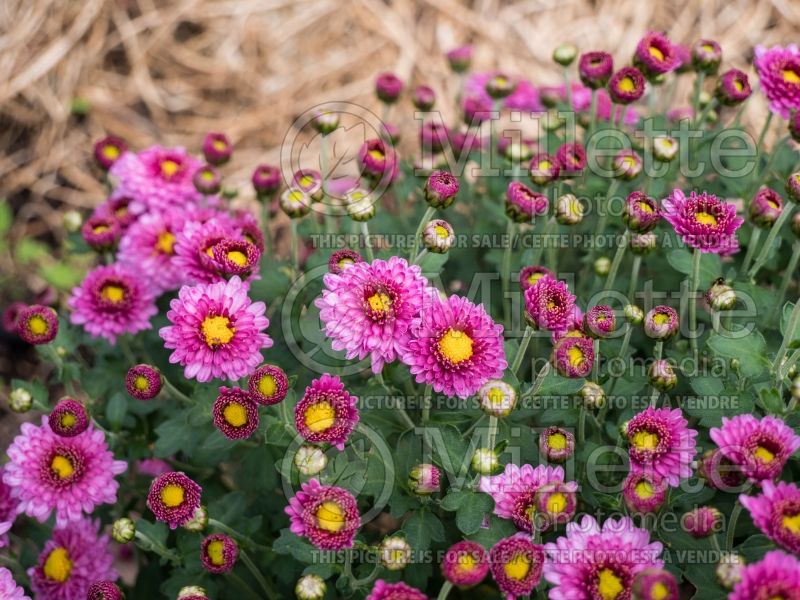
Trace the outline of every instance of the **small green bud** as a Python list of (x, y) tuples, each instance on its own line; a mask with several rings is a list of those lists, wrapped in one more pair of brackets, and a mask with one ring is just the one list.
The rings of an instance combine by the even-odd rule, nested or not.
[(136, 531), (135, 523), (129, 518), (120, 518), (115, 521), (112, 526), (112, 538), (117, 542), (123, 544), (128, 543), (134, 539)]

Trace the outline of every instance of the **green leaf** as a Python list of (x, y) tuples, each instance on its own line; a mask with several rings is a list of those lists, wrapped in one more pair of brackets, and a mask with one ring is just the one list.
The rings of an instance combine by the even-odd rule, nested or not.
[(788, 348), (795, 348), (800, 347), (800, 319), (797, 319), (793, 332), (788, 332), (787, 330), (792, 311), (793, 311), (795, 304), (791, 302), (787, 302), (783, 307), (782, 316), (780, 326), (780, 330), (784, 337), (788, 337)]
[(775, 548), (775, 544), (770, 541), (766, 536), (759, 534), (750, 537), (737, 547), (737, 551), (744, 557), (747, 563), (751, 563), (756, 562), (762, 559), (766, 553)]
[(431, 540), (444, 541), (444, 529), (442, 523), (433, 513), (423, 507), (420, 511), (413, 512), (403, 525), (403, 530), (406, 534), (406, 539), (415, 551), (424, 551), (429, 549)]
[(439, 254), (430, 252), (425, 255), (419, 264), (422, 271), (426, 276), (437, 275), (443, 270), (443, 268), (449, 257), (449, 253)]
[(105, 410), (105, 415), (114, 429), (119, 429), (121, 426), (127, 412), (127, 397), (120, 392), (116, 392), (111, 396), (107, 402)]
[(779, 414), (783, 412), (784, 408), (784, 404), (780, 392), (774, 388), (764, 388), (759, 391), (759, 396), (758, 403), (767, 413), (774, 414)]
[(273, 543), (273, 550), (279, 554), (289, 554), (302, 563), (313, 563), (316, 551), (312, 545), (296, 535), (287, 528), (280, 530), (280, 535)]
[(462, 532), (468, 535), (476, 533), (483, 523), (484, 516), (492, 511), (494, 507), (494, 500), (486, 494), (482, 493), (471, 493), (460, 506), (456, 514), (456, 525)]
[[(720, 259), (718, 255), (709, 253), (701, 253), (699, 273), (699, 289), (704, 289), (710, 286), (713, 280), (721, 276), (722, 271)], [(671, 251), (667, 255), (667, 259), (670, 265), (678, 272), (691, 276), (693, 267), (693, 254), (684, 248), (679, 248)]]
[(0, 199), (0, 233), (5, 233), (10, 229), (13, 220), (13, 216), (11, 208), (5, 198)]
[(764, 337), (759, 331), (755, 329), (746, 335), (741, 335), (741, 330), (732, 333), (736, 337), (713, 335), (707, 342), (708, 346), (717, 354), (725, 358), (737, 358), (740, 362), (740, 369), (742, 374), (747, 377), (755, 377), (769, 368), (770, 364), (766, 355), (766, 343)]
[(458, 510), (471, 494), (469, 491), (451, 491), (441, 500), (440, 506), (447, 511), (454, 511)]

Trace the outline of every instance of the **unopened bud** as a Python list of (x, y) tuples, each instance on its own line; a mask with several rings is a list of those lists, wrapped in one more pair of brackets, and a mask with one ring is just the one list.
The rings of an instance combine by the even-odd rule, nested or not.
[(578, 54), (578, 49), (574, 44), (569, 43), (560, 45), (553, 50), (553, 60), (557, 63), (565, 67), (570, 65), (574, 61)]
[(737, 299), (736, 294), (733, 288), (725, 282), (724, 278), (717, 278), (706, 293), (705, 298), (712, 310), (717, 311), (725, 311), (730, 310), (735, 306)]
[(595, 260), (594, 265), (594, 271), (598, 276), (603, 277), (607, 276), (609, 274), (611, 265), (611, 260), (607, 257), (603, 256)]
[(556, 206), (556, 218), (559, 223), (565, 225), (574, 225), (582, 221), (584, 214), (584, 210), (583, 206), (576, 196), (572, 194), (564, 194), (558, 198)]
[(481, 475), (491, 475), (497, 471), (499, 467), (499, 459), (496, 452), (492, 449), (488, 448), (478, 448), (473, 455), (471, 462), (472, 469), (477, 473)]
[(120, 518), (115, 521), (112, 526), (112, 538), (117, 542), (123, 544), (128, 543), (134, 539), (136, 531), (135, 523), (130, 518)]
[(650, 366), (648, 373), (650, 383), (658, 390), (662, 392), (666, 392), (674, 388), (677, 383), (677, 376), (674, 371), (671, 364), (666, 359), (662, 359), (653, 362)]
[(33, 398), (29, 391), (23, 388), (15, 388), (9, 395), (9, 406), (12, 411), (18, 413), (23, 413), (27, 412), (31, 409), (33, 402)]

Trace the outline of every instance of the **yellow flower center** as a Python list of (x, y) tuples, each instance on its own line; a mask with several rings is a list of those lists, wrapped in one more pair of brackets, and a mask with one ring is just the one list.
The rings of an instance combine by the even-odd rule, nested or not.
[(642, 430), (635, 433), (632, 438), (632, 443), (638, 450), (652, 450), (656, 449), (660, 441), (659, 436), (655, 433), (649, 432), (645, 430)]
[(775, 458), (775, 454), (764, 446), (758, 446), (754, 452), (754, 456), (760, 460), (761, 462), (768, 463), (772, 462)]
[(116, 304), (124, 300), (125, 296), (125, 291), (123, 287), (117, 285), (109, 284), (102, 287), (100, 293), (103, 298), (113, 304)]
[(669, 314), (663, 313), (656, 313), (653, 318), (654, 323), (659, 326), (664, 325), (670, 320)]
[(381, 160), (385, 158), (385, 156), (383, 152), (377, 149), (373, 149), (369, 151), (369, 155), (377, 160)]
[(650, 46), (648, 49), (649, 55), (659, 61), (664, 61), (664, 54), (660, 49), (655, 46)]
[(527, 555), (519, 554), (515, 556), (503, 566), (506, 575), (511, 579), (519, 581), (523, 580), (529, 573), (531, 566), (531, 562)]
[(310, 176), (309, 175), (305, 175), (300, 178), (299, 183), (300, 186), (305, 188), (310, 186), (314, 183), (314, 179)]
[(447, 360), (454, 364), (458, 364), (470, 359), (473, 355), (473, 340), (469, 335), (462, 331), (455, 330), (450, 328), (440, 340), (438, 344), (440, 351)]
[(307, 408), (304, 418), (305, 425), (313, 432), (319, 432), (327, 430), (334, 425), (336, 418), (336, 414), (332, 405), (326, 401), (321, 401)]
[(162, 254), (170, 255), (174, 255), (174, 246), (176, 238), (169, 230), (159, 233), (156, 243), (155, 249)]
[(185, 498), (185, 492), (182, 486), (174, 484), (167, 484), (161, 491), (160, 495), (162, 503), (169, 508), (174, 508), (182, 505)]
[(234, 427), (241, 427), (247, 423), (247, 412), (245, 407), (241, 403), (232, 402), (223, 409), (223, 417), (228, 424)]
[(434, 228), (434, 231), (437, 237), (444, 239), (448, 238), (449, 234), (448, 230), (444, 227), (440, 225), (436, 225)]
[(563, 433), (558, 432), (551, 434), (548, 438), (548, 443), (549, 447), (553, 449), (560, 450), (566, 449), (567, 445), (567, 437)]
[(138, 390), (143, 392), (149, 390), (150, 386), (149, 380), (143, 375), (138, 375), (134, 380), (134, 388)]
[(615, 600), (623, 592), (624, 588), (621, 580), (611, 569), (605, 568), (600, 571), (598, 575), (597, 587), (599, 593), (604, 600)]
[(270, 397), (274, 395), (277, 389), (277, 385), (275, 379), (272, 375), (266, 374), (258, 381), (258, 389), (261, 394), (266, 397)]
[(67, 549), (63, 547), (57, 547), (49, 554), (45, 561), (43, 569), (45, 576), (49, 579), (61, 583), (65, 582), (70, 577), (73, 564), (69, 557)]
[(234, 336), (235, 332), (235, 328), (231, 327), (229, 319), (223, 316), (208, 316), (203, 321), (201, 327), (202, 333), (205, 339), (206, 344), (210, 347), (224, 345), (230, 342)]
[(316, 513), (317, 524), (319, 528), (329, 532), (335, 533), (340, 531), (345, 525), (345, 513), (341, 506), (337, 503), (332, 501), (326, 501), (321, 504)]
[(784, 81), (791, 84), (800, 84), (800, 74), (794, 69), (785, 69), (782, 73)]
[(647, 500), (653, 497), (655, 493), (655, 491), (651, 483), (643, 480), (636, 484), (634, 489), (637, 496), (643, 500)]
[(48, 329), (47, 322), (44, 318), (38, 315), (33, 315), (28, 319), (27, 324), (28, 329), (32, 334), (39, 335), (46, 333)]
[(623, 77), (619, 82), (618, 86), (621, 91), (627, 92), (631, 92), (635, 90), (635, 84), (634, 80), (630, 77)]
[(51, 461), (51, 469), (61, 480), (66, 479), (73, 475), (75, 471), (75, 468), (71, 460), (67, 457), (60, 454), (56, 454)]
[(225, 546), (223, 541), (215, 540), (209, 543), (206, 549), (206, 553), (209, 560), (213, 565), (220, 566), (225, 564), (224, 550)]
[(179, 165), (177, 162), (170, 159), (165, 159), (167, 160), (162, 161), (160, 166), (162, 175), (167, 178), (169, 178), (176, 174), (179, 169)]
[(343, 258), (338, 261), (338, 265), (341, 270), (343, 270), (347, 267), (353, 264), (354, 264), (354, 260), (350, 258)]
[(92, 231), (94, 232), (92, 233), (98, 234), (103, 233), (109, 229), (110, 228), (106, 225), (100, 225), (93, 227)]
[(547, 512), (553, 514), (560, 514), (566, 509), (568, 502), (567, 496), (563, 493), (557, 492), (549, 496), (546, 503)]
[(695, 218), (697, 222), (704, 225), (715, 226), (719, 223), (713, 215), (703, 211), (695, 213)]
[(120, 151), (118, 147), (112, 145), (108, 145), (103, 148), (103, 153), (106, 158), (113, 160), (119, 157)]
[(247, 258), (246, 254), (238, 250), (234, 250), (227, 253), (227, 258), (232, 262), (238, 266), (243, 267), (247, 265)]
[(547, 160), (542, 160), (544, 161), (540, 161), (538, 165), (538, 169), (542, 171), (546, 171), (552, 168), (552, 164), (551, 162)]
[(382, 292), (377, 292), (367, 299), (371, 309), (375, 312), (383, 313), (388, 312), (392, 306), (391, 298), (386, 294)]
[(223, 140), (217, 139), (212, 142), (212, 145), (214, 149), (221, 152), (227, 150), (227, 145)]
[(577, 345), (573, 345), (567, 352), (567, 358), (568, 362), (572, 367), (576, 368), (583, 364), (585, 357), (584, 353)]
[(288, 195), (288, 200), (293, 203), (300, 204), (304, 203), (305, 197), (304, 193), (299, 190), (291, 190)]
[(540, 273), (536, 272), (538, 273), (532, 273), (528, 278), (528, 282), (533, 285), (537, 282), (542, 278), (544, 274)]
[(645, 202), (639, 202), (638, 204), (638, 208), (643, 212), (652, 214), (654, 212), (653, 209), (650, 204), (649, 204)]
[(60, 417), (59, 421), (61, 426), (65, 428), (71, 428), (75, 425), (77, 420), (75, 415), (70, 412), (64, 412)]
[(459, 554), (456, 564), (456, 569), (463, 573), (470, 573), (476, 568), (477, 562), (474, 557), (472, 553), (468, 552), (464, 552)]
[(787, 515), (783, 516), (782, 521), (783, 527), (795, 535), (800, 535), (800, 513), (792, 515)]
[(661, 582), (656, 582), (651, 589), (650, 597), (654, 600), (664, 600), (669, 597), (669, 590), (665, 584)]

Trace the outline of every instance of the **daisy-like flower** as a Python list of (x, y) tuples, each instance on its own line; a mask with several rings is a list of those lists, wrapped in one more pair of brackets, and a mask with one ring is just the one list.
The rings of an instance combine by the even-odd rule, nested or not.
[(109, 250), (116, 246), (122, 233), (122, 229), (118, 220), (112, 216), (101, 216), (97, 215), (91, 217), (84, 222), (81, 228), (81, 233), (84, 240), (92, 249), (98, 252), (104, 252)]
[(267, 406), (279, 403), (285, 399), (288, 389), (288, 379), (283, 369), (275, 365), (261, 365), (250, 377), (248, 383), (248, 389), (254, 401), (259, 404)]
[(544, 531), (548, 530), (555, 524), (561, 524), (569, 522), (575, 515), (577, 508), (577, 495), (576, 491), (577, 485), (574, 481), (567, 483), (552, 483), (544, 485), (537, 491), (534, 501), (538, 515), (537, 529)]
[(264, 331), (270, 323), (265, 315), (266, 307), (263, 302), (252, 302), (248, 296), (246, 286), (237, 275), (229, 280), (206, 285), (184, 286), (179, 292), (178, 298), (171, 301), (167, 317), (172, 325), (160, 329), (159, 334), (164, 340), (166, 348), (174, 350), (169, 359), (171, 363), (180, 363), (184, 368), (184, 374), (187, 379), (195, 378), (202, 383), (215, 378), (227, 378), (233, 380), (250, 374), (263, 360), (261, 349), (272, 347), (273, 341)]
[(622, 495), (625, 503), (631, 511), (638, 513), (653, 513), (658, 511), (665, 501), (668, 489), (667, 481), (653, 472), (632, 470), (623, 483)]
[(177, 209), (155, 213), (145, 214), (129, 227), (122, 238), (117, 255), (118, 262), (134, 271), (139, 272), (147, 279), (149, 287), (154, 287), (158, 293), (178, 288), (186, 279), (186, 273), (176, 260), (176, 241), (186, 221), (186, 215)]
[(534, 191), (527, 186), (518, 181), (511, 181), (507, 189), (506, 196), (505, 211), (508, 217), (514, 221), (520, 223), (530, 223), (538, 216), (546, 215), (549, 207), (549, 200), (547, 196), (541, 193)]
[(634, 64), (650, 77), (670, 72), (679, 66), (679, 58), (671, 41), (663, 33), (649, 32), (639, 41), (634, 54)]
[(149, 400), (155, 398), (159, 393), (163, 384), (163, 379), (159, 370), (152, 366), (145, 364), (139, 364), (130, 368), (126, 374), (125, 381), (126, 390), (131, 397), (141, 400)]
[(402, 582), (389, 583), (379, 578), (375, 583), (371, 591), (365, 600), (427, 600), (427, 596), (419, 590)]
[(630, 598), (632, 585), (636, 575), (647, 568), (663, 568), (663, 561), (659, 559), (662, 550), (662, 543), (650, 541), (649, 531), (635, 527), (631, 518), (607, 519), (601, 527), (593, 517), (587, 515), (579, 522), (573, 522), (566, 525), (566, 536), (558, 538), (556, 542), (544, 545), (547, 558), (544, 568), (544, 578), (554, 586), (549, 592), (551, 600), (566, 600), (574, 598), (610, 599)]
[(14, 581), (12, 573), (6, 567), (0, 567), (0, 598), (7, 600), (32, 600), (25, 594), (25, 590)]
[(306, 389), (303, 398), (295, 405), (295, 425), (298, 432), (305, 440), (315, 443), (328, 442), (343, 451), (346, 442), (359, 420), (357, 405), (358, 398), (348, 393), (339, 377), (323, 374), (320, 378), (313, 380)]
[(596, 89), (603, 88), (607, 83), (613, 72), (613, 58), (609, 53), (598, 51), (593, 51), (582, 54), (579, 59), (578, 69), (580, 78), (584, 85), (592, 89)]
[(104, 580), (93, 583), (88, 590), (86, 600), (124, 600), (124, 595), (118, 586), (111, 581)]
[(576, 298), (569, 290), (566, 282), (558, 280), (550, 276), (545, 276), (538, 279), (536, 283), (525, 291), (525, 301), (526, 311), (538, 328), (553, 331), (562, 331), (567, 329), (574, 306)]
[(426, 300), (428, 282), (417, 265), (409, 265), (406, 260), (398, 257), (392, 257), (386, 261), (378, 259), (370, 263), (362, 262), (353, 263), (339, 274), (329, 273), (324, 276), (322, 296), (314, 302), (320, 310), (320, 318), (334, 350), (344, 350), (348, 359), (363, 359), (370, 355), (373, 372), (380, 373), (384, 364), (393, 362), (403, 353), (410, 337), (409, 331), (413, 319), (417, 316)]
[(553, 181), (558, 178), (560, 171), (560, 165), (558, 159), (547, 153), (539, 153), (531, 159), (529, 170), (529, 176), (532, 182), (537, 185), (543, 186)]
[(742, 468), (743, 473), (751, 480), (756, 481), (770, 480), (779, 476), (787, 460), (800, 446), (800, 437), (778, 417), (768, 416), (759, 419), (749, 413), (730, 418), (722, 417), (722, 427), (710, 429), (710, 437), (716, 443), (723, 455), (736, 465)]
[(773, 599), (798, 600), (800, 596), (800, 560), (779, 550), (775, 550), (767, 553), (761, 561), (748, 565), (741, 569), (741, 579), (728, 596), (728, 600), (750, 600)]
[(39, 557), (37, 565), (27, 570), (31, 580), (31, 586), (36, 595), (37, 600), (72, 600), (86, 597), (91, 584), (97, 581), (114, 581), (119, 577), (113, 567), (114, 558), (110, 551), (108, 535), (99, 535), (100, 522), (83, 518), (75, 522), (53, 530), (52, 538), (46, 543)]
[[(223, 239), (212, 247), (212, 255), (220, 274), (226, 277), (237, 275), (244, 279), (249, 277), (257, 272), (261, 253), (256, 245), (246, 240)], [(258, 278), (257, 274), (253, 276)]]
[(204, 538), (201, 543), (200, 550), (201, 563), (204, 569), (215, 574), (221, 574), (229, 572), (234, 566), (238, 558), (239, 552), (238, 545), (230, 536), (223, 534), (213, 534)]
[(645, 193), (638, 191), (634, 191), (627, 197), (623, 212), (622, 218), (628, 228), (637, 233), (646, 233), (655, 228), (661, 217), (659, 206), (653, 198), (648, 197)]
[[(501, 474), (494, 476), (482, 476), (479, 482), (479, 490), (491, 496), (495, 501), (494, 514), (501, 518), (512, 520), (519, 530), (532, 533), (541, 522), (536, 518), (537, 513), (536, 494), (544, 487), (553, 484), (564, 484), (565, 474), (563, 468), (540, 465), (536, 467), (526, 464), (520, 467), (510, 462)], [(550, 504), (553, 509), (559, 508), (558, 503), (565, 509), (569, 503), (569, 495), (575, 495), (578, 487), (577, 482), (568, 482), (564, 490), (559, 492), (563, 497), (551, 499)], [(548, 512), (562, 512), (553, 510)]]
[(720, 103), (726, 106), (734, 106), (740, 104), (750, 96), (752, 91), (747, 75), (743, 72), (737, 69), (730, 69), (722, 74), (719, 78), (715, 90), (715, 96)]
[(438, 219), (427, 222), (422, 233), (422, 243), (427, 250), (433, 253), (446, 253), (452, 247), (456, 240), (455, 234), (451, 225), (446, 221)]
[(675, 189), (669, 197), (663, 200), (663, 216), (673, 227), (684, 243), (703, 252), (714, 253), (724, 256), (738, 252), (740, 247), (735, 233), (745, 220), (737, 216), (734, 204), (722, 201), (714, 195), (706, 193), (698, 194), (691, 192), (688, 198), (680, 189)]
[(516, 405), (517, 399), (517, 392), (515, 388), (509, 384), (499, 379), (492, 379), (483, 384), (478, 391), (478, 395), (480, 402), (480, 407), (487, 415), (498, 417), (504, 417), (511, 413)]
[(315, 202), (321, 200), (323, 195), (322, 184), (322, 176), (319, 171), (311, 169), (300, 169), (294, 173), (290, 187), (301, 191)]
[(43, 416), (41, 426), (25, 423), (21, 425), (21, 431), (6, 451), (11, 461), (5, 465), (3, 479), (18, 504), (18, 511), (43, 522), (55, 511), (57, 525), (61, 526), (81, 518), (84, 512), (91, 512), (96, 505), (116, 502), (118, 483), (113, 478), (127, 469), (125, 461), (115, 461), (107, 446), (104, 434), (90, 425), (86, 431), (74, 437), (60, 437), (50, 429), (47, 416)]
[(115, 193), (133, 198), (132, 209), (136, 214), (152, 211), (162, 211), (172, 208), (180, 208), (198, 202), (201, 196), (196, 190), (192, 181), (195, 172), (202, 163), (190, 155), (182, 147), (166, 148), (159, 146), (153, 146), (137, 153), (125, 152), (109, 169), (109, 177), (116, 182)]
[(333, 274), (341, 274), (349, 267), (357, 263), (363, 262), (363, 259), (359, 253), (349, 249), (342, 249), (334, 252), (329, 259), (328, 264), (329, 272)]
[(645, 79), (641, 72), (636, 67), (624, 67), (612, 75), (608, 85), (609, 92), (612, 102), (618, 104), (627, 105), (639, 99), (644, 94), (645, 88)]
[(649, 310), (645, 317), (644, 324), (644, 332), (650, 337), (657, 340), (666, 341), (675, 335), (678, 331), (680, 323), (677, 312), (671, 307), (664, 305), (658, 305)]
[(120, 157), (127, 152), (127, 146), (123, 139), (113, 136), (108, 136), (96, 142), (93, 148), (95, 159), (100, 167), (104, 170), (109, 170)]
[(534, 265), (523, 267), (519, 275), (519, 281), (523, 292), (534, 286), (542, 277), (549, 276), (555, 280), (555, 274), (544, 266)]
[(513, 536), (502, 539), (495, 544), (490, 551), (489, 559), (492, 575), (500, 590), (507, 600), (513, 600), (520, 596), (530, 595), (532, 591), (541, 581), (545, 556), (543, 546), (534, 543), (527, 534), (518, 533)]
[(661, 569), (650, 568), (638, 573), (634, 579), (632, 588), (634, 597), (638, 600), (679, 600), (679, 590), (677, 581), (674, 575), (668, 571)]
[(632, 149), (623, 150), (616, 154), (612, 161), (612, 168), (614, 176), (624, 181), (632, 181), (641, 173), (643, 166), (642, 159), (636, 151)]
[(195, 221), (187, 222), (174, 241), (174, 256), (172, 263), (182, 276), (182, 280), (187, 283), (213, 283), (221, 280), (220, 267), (214, 256), (214, 247), (224, 240), (236, 240), (241, 239), (241, 231), (232, 219), (218, 219), (213, 217), (203, 222)]
[(481, 305), (475, 305), (465, 298), (451, 295), (446, 301), (436, 298), (411, 322), (411, 336), (401, 360), (408, 365), (417, 382), (431, 385), (436, 392), (466, 398), (475, 393), (489, 379), (501, 377), (507, 366), (503, 344), (503, 326), (494, 322)]
[(53, 341), (57, 335), (59, 327), (58, 318), (56, 312), (48, 306), (36, 305), (32, 305), (21, 309), (15, 319), (16, 325), (16, 332), (23, 341), (35, 345), (47, 344)]
[(227, 438), (235, 440), (249, 438), (258, 427), (259, 423), (258, 407), (250, 393), (237, 387), (230, 388), (224, 386), (219, 388), (220, 393), (213, 405), (212, 410), (213, 425)]
[(64, 437), (73, 437), (81, 434), (89, 427), (89, 416), (84, 405), (70, 397), (64, 397), (59, 401), (50, 414), (48, 418), (48, 423), (52, 431), (57, 435)]
[(551, 360), (560, 375), (570, 378), (579, 378), (586, 377), (591, 371), (596, 358), (594, 352), (592, 340), (582, 336), (574, 336), (569, 334), (559, 338), (553, 349)]
[(169, 472), (156, 477), (151, 484), (147, 499), (147, 505), (154, 514), (157, 519), (167, 523), (172, 530), (183, 525), (192, 519), (200, 504), (202, 489), (198, 484), (181, 472)]
[(112, 264), (98, 267), (89, 272), (80, 286), (74, 288), (68, 302), (71, 312), (70, 320), (73, 324), (80, 325), (93, 337), (102, 337), (114, 345), (118, 336), (151, 328), (150, 319), (157, 311), (153, 289), (149, 286), (146, 278), (141, 276), (138, 272), (118, 264)]
[(358, 151), (358, 159), (362, 175), (372, 180), (388, 183), (394, 180), (399, 172), (398, 159), (396, 154), (393, 148), (382, 140), (376, 138), (365, 141)]
[(800, 51), (796, 44), (790, 44), (784, 48), (777, 46), (768, 49), (762, 45), (756, 46), (755, 51), (754, 65), (758, 73), (761, 86), (769, 102), (769, 107), (771, 111), (785, 119), (789, 118), (792, 111), (800, 109)]
[(463, 540), (452, 545), (446, 552), (441, 565), (443, 576), (451, 583), (461, 588), (467, 588), (479, 584), (486, 576), (490, 568), (488, 554), (482, 545), (473, 541)]
[(286, 514), (290, 517), (291, 524), (290, 528), (293, 533), (307, 538), (320, 549), (329, 549), (338, 550), (352, 547), (354, 538), (361, 523), (356, 500), (351, 493), (342, 488), (331, 486), (323, 486), (316, 478), (301, 484), (301, 488), (289, 502), (285, 509)]
[(776, 483), (767, 480), (762, 483), (762, 493), (756, 496), (740, 495), (739, 499), (742, 505), (748, 509), (755, 524), (769, 538), (793, 553), (800, 554), (800, 488), (794, 483), (780, 481)]
[(575, 447), (575, 439), (573, 434), (568, 430), (555, 426), (551, 426), (542, 431), (539, 437), (539, 446), (540, 454), (546, 457), (548, 461), (560, 463), (565, 461), (574, 453)]
[(699, 432), (688, 428), (688, 422), (684, 417), (680, 408), (673, 409), (649, 407), (633, 417), (627, 424), (626, 433), (630, 445), (629, 454), (632, 468), (649, 473), (654, 473), (666, 480), (670, 486), (677, 487), (681, 479), (691, 477), (692, 473), (691, 463), (696, 453), (696, 438)]

